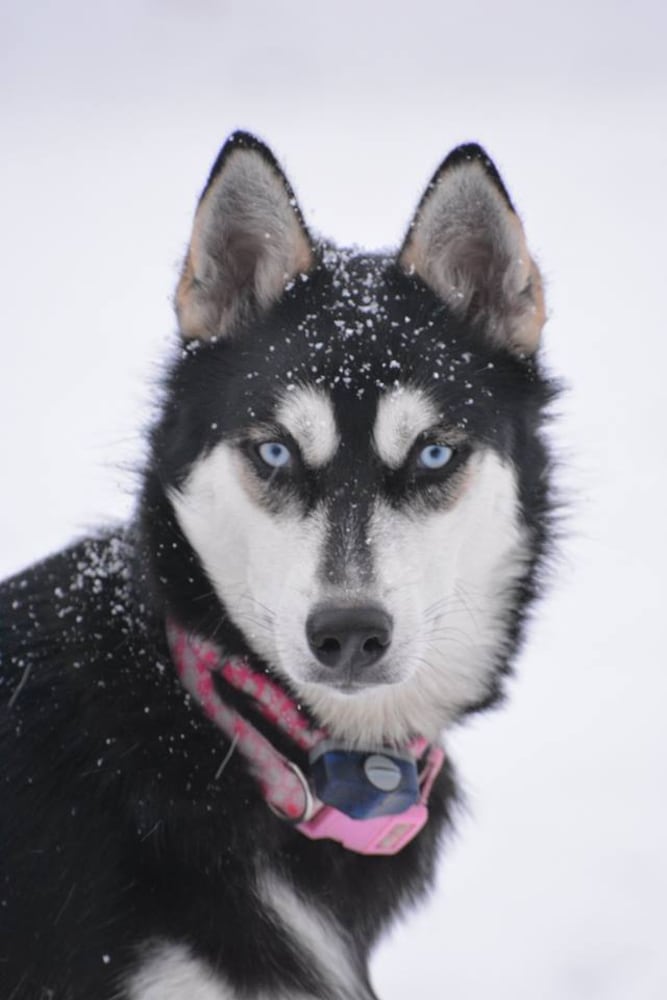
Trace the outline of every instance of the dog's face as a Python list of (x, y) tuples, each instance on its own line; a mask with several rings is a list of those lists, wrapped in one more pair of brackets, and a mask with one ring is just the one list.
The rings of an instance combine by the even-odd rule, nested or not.
[(469, 148), (448, 158), (429, 188), (404, 246), (396, 258), (313, 248), (286, 182), (269, 153), (254, 140), (241, 135), (225, 147), (201, 200), (177, 300), (182, 329), (189, 342), (174, 378), (173, 397), (191, 401), (171, 414), (180, 457), (166, 490), (178, 522), (228, 617), (253, 651), (286, 679), (336, 735), (351, 740), (403, 739), (415, 731), (434, 736), (444, 723), (493, 696), (501, 663), (514, 636), (519, 593), (535, 560), (534, 516), (528, 496), (545, 461), (534, 431), (543, 402), (530, 360), (543, 317), (538, 275), (503, 186), (481, 151)]

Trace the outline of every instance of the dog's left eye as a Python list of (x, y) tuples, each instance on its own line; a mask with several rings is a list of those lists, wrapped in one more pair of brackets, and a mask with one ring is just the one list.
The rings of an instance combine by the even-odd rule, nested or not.
[(257, 450), (258, 455), (266, 465), (272, 468), (282, 468), (289, 464), (292, 456), (288, 447), (281, 443), (276, 441), (269, 441), (258, 445)]
[(421, 469), (438, 470), (446, 466), (450, 461), (454, 454), (454, 450), (449, 445), (432, 443), (421, 449), (417, 459), (417, 464)]

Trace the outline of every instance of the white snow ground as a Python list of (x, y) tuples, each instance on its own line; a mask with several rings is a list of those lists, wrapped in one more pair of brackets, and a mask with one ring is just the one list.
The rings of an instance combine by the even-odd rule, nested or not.
[(61, 0), (36, 4), (5, 0), (0, 11), (1, 222), (0, 371), (0, 576), (16, 570), (100, 521), (131, 510), (132, 472), (142, 450), (139, 429), (149, 414), (150, 382), (170, 344), (174, 326), (169, 301), (197, 193), (221, 141), (237, 125), (265, 136), (286, 166), (311, 224), (341, 241), (377, 246), (398, 241), (432, 169), (455, 143), (472, 137), (486, 144), (509, 184), (547, 277), (551, 317), (546, 333), (548, 359), (570, 382), (557, 435), (572, 512), (553, 591), (537, 615), (507, 707), (449, 737), (468, 794), (469, 808), (442, 863), (434, 898), (386, 941), (373, 966), (383, 1000), (482, 1000), (662, 1000), (667, 994), (667, 821), (665, 604), (664, 445), (667, 124), (667, 9), (659, 0), (563, 2), (546, 6), (523, 0), (383, 4), (186, 0)]

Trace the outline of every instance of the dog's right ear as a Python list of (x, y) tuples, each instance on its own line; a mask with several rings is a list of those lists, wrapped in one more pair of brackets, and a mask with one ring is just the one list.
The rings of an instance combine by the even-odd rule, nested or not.
[(232, 334), (237, 326), (253, 315), (269, 308), (280, 296), (289, 282), (298, 274), (309, 271), (314, 261), (312, 243), (290, 186), (270, 150), (252, 135), (238, 131), (232, 135), (222, 149), (214, 165), (196, 211), (191, 238), (175, 297), (175, 306), (183, 338), (205, 339)]

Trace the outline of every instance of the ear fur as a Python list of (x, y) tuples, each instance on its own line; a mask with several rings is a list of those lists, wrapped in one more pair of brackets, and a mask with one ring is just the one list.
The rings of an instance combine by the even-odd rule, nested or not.
[(280, 296), (288, 283), (298, 273), (308, 271), (313, 263), (312, 244), (290, 186), (270, 150), (252, 135), (237, 131), (224, 145), (214, 165), (196, 211), (190, 243), (176, 292), (175, 305), (183, 337), (204, 339), (232, 334), (236, 326), (255, 313), (269, 308)]
[(426, 189), (399, 255), (399, 263), (409, 273), (416, 273), (458, 314), (481, 326), (493, 342), (521, 354), (532, 354), (537, 348), (546, 316), (540, 272), (528, 251), (522, 225), (497, 170), (482, 148), (474, 143), (456, 148), (445, 160)]

